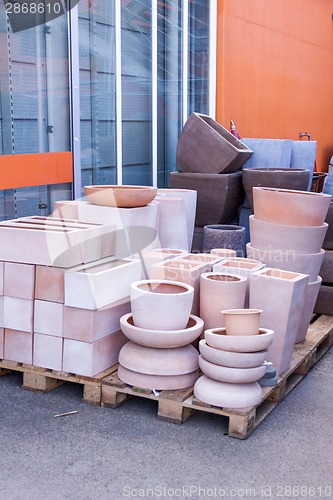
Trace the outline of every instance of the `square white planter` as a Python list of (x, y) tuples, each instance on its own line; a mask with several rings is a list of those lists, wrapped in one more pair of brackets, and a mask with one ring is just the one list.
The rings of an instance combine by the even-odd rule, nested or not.
[(64, 304), (64, 274), (66, 270), (65, 268), (59, 268), (47, 266), (36, 265), (36, 272), (35, 297), (37, 299), (48, 301), (60, 303)]
[(52, 302), (39, 300), (35, 300), (34, 307), (34, 332), (46, 335), (50, 335), (58, 337), (63, 337), (63, 311), (64, 307), (63, 304)]
[(4, 295), (18, 298), (22, 298), (32, 300), (35, 294), (35, 265), (13, 263), (11, 262), (4, 262)]
[(33, 332), (33, 317), (34, 301), (32, 300), (4, 296), (3, 301), (3, 327), (14, 330), (18, 330), (26, 332)]
[(86, 342), (94, 342), (115, 332), (120, 330), (120, 318), (131, 311), (131, 304), (129, 299), (124, 302), (118, 302), (97, 310), (91, 310), (65, 306), (64, 309), (64, 321), (63, 336), (66, 338)]
[(33, 355), (33, 364), (36, 366), (59, 371), (62, 371), (63, 343), (63, 338), (56, 337), (49, 335), (45, 335), (36, 333), (34, 334)]
[(8, 329), (4, 329), (4, 359), (21, 363), (32, 364), (33, 358), (33, 335), (32, 333), (16, 330)]
[(3, 359), (4, 357), (4, 330), (1, 326), (0, 328), (0, 359)]
[(52, 216), (56, 218), (67, 219), (78, 220), (78, 204), (85, 204), (89, 203), (82, 200), (64, 200), (62, 201), (56, 201), (54, 204)]
[(85, 376), (94, 376), (111, 367), (118, 362), (119, 351), (128, 340), (121, 331), (119, 331), (92, 343), (82, 342), (69, 339), (64, 339), (63, 366), (63, 371)]
[(22, 263), (61, 267), (67, 268), (99, 259), (107, 246), (110, 250), (114, 247), (115, 235), (113, 226), (107, 226), (99, 224), (87, 224), (76, 221), (34, 216), (0, 222), (0, 260)]
[(119, 260), (113, 259), (106, 259), (97, 263), (76, 268), (65, 273), (65, 305), (68, 306), (92, 310), (101, 308), (123, 299), (127, 299), (130, 294), (130, 287), (131, 283), (141, 279), (142, 275), (142, 266), (140, 260), (123, 259)]

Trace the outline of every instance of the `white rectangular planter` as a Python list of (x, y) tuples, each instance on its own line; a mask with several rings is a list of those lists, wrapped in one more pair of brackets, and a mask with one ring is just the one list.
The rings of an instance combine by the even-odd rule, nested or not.
[(63, 337), (63, 311), (64, 307), (63, 304), (41, 300), (34, 300), (34, 332), (46, 335), (50, 335), (58, 337)]
[(36, 366), (59, 371), (62, 371), (63, 343), (63, 339), (59, 337), (55, 337), (50, 335), (45, 335), (37, 333), (34, 334), (33, 355), (33, 364)]
[(89, 203), (82, 200), (66, 200), (62, 201), (56, 201), (54, 204), (52, 216), (56, 218), (67, 219), (78, 220), (78, 206), (82, 204), (87, 204)]
[(33, 360), (33, 334), (28, 332), (16, 330), (8, 329), (4, 329), (4, 359), (21, 363), (32, 364)]
[(35, 266), (28, 264), (23, 264), (8, 262), (4, 262), (4, 295), (18, 298), (22, 298), (26, 299), (33, 300), (35, 293)]
[(64, 309), (64, 321), (63, 336), (66, 338), (86, 342), (94, 342), (113, 333), (120, 330), (120, 318), (131, 311), (130, 299), (124, 302), (121, 301), (97, 310), (91, 310), (65, 306)]
[(141, 279), (142, 275), (142, 266), (139, 260), (124, 259), (120, 260), (112, 259), (106, 259), (97, 263), (76, 268), (65, 273), (65, 305), (68, 306), (92, 310), (101, 308), (123, 299), (127, 299), (130, 294), (130, 287), (131, 283)]
[(4, 296), (3, 301), (3, 327), (14, 330), (18, 330), (26, 332), (33, 332), (33, 317), (34, 301), (32, 300)]
[(0, 296), (3, 295), (4, 278), (4, 262), (0, 262)]
[(47, 266), (36, 265), (36, 272), (35, 297), (37, 299), (48, 301), (60, 303), (64, 304), (64, 274), (66, 270), (65, 268), (59, 268)]
[(4, 326), (4, 319), (3, 315), (4, 309), (4, 297), (2, 296), (0, 296), (0, 328)]
[(34, 216), (0, 222), (0, 260), (22, 263), (61, 267), (69, 267), (99, 259), (107, 247), (111, 251), (114, 247), (115, 235), (113, 226), (107, 226), (99, 224), (87, 224), (74, 221)]
[(119, 331), (92, 343), (83, 342), (69, 339), (64, 339), (63, 361), (63, 371), (85, 376), (94, 376), (117, 363), (120, 350), (127, 341), (127, 339), (121, 331)]
[(0, 359), (3, 359), (4, 357), (4, 330), (1, 326), (0, 328)]

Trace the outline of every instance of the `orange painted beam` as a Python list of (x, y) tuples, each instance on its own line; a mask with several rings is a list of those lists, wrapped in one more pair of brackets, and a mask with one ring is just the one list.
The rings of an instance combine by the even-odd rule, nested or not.
[(5, 155), (0, 155), (0, 190), (19, 188), (43, 185), (47, 185), (73, 182), (72, 152), (57, 152), (55, 153), (25, 154)]

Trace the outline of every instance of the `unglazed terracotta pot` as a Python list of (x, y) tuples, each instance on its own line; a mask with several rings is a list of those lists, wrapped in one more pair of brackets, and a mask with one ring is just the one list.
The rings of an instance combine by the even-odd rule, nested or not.
[(257, 382), (237, 384), (233, 382), (233, 384), (216, 381), (204, 375), (198, 379), (194, 386), (194, 394), (196, 398), (208, 404), (219, 407), (234, 408), (245, 408), (259, 404), (262, 398), (262, 390), (260, 386)]
[(129, 370), (119, 364), (118, 373), (119, 379), (132, 386), (154, 390), (152, 389), (161, 390), (175, 390), (182, 389), (193, 386), (199, 376), (199, 370), (194, 371), (194, 372), (182, 375), (168, 375), (170, 376), (152, 375), (144, 374)]
[(155, 249), (145, 250), (141, 252), (141, 255), (137, 255), (137, 258), (141, 260), (142, 265), (144, 273), (144, 277), (147, 279), (153, 279), (151, 269), (152, 265), (163, 262), (164, 260), (168, 260), (177, 257), (184, 257), (189, 253), (185, 250), (164, 248), (153, 248)]
[(262, 328), (259, 329), (259, 335), (230, 336), (226, 334), (225, 328), (217, 328), (213, 329), (205, 330), (205, 338), (207, 345), (214, 348), (234, 352), (253, 352), (265, 350), (270, 346), (273, 340), (274, 334), (273, 330)]
[(218, 365), (210, 362), (206, 360), (200, 354), (199, 359), (199, 364), (200, 368), (205, 375), (214, 380), (231, 383), (245, 383), (254, 382), (261, 378), (265, 374), (267, 366), (263, 365), (252, 368), (234, 368)]
[(249, 216), (250, 230), (250, 235), (251, 245), (256, 248), (264, 250), (278, 250), (287, 251), (292, 250), (296, 253), (319, 253), (321, 249), (328, 227), (327, 222), (317, 226), (298, 226), (294, 225), (278, 224), (259, 220), (253, 215)]
[(308, 329), (312, 316), (322, 281), (322, 277), (318, 276), (317, 280), (311, 283), (309, 282), (306, 288), (305, 295), (304, 305), (297, 333), (296, 339), (296, 343), (302, 342), (305, 340)]
[(283, 189), (259, 187), (253, 187), (254, 214), (257, 219), (278, 224), (285, 224), (299, 226), (322, 226), (324, 222), (331, 200), (331, 196), (323, 193), (317, 193), (302, 191)]
[(251, 368), (261, 366), (264, 362), (266, 358), (267, 350), (260, 351), (250, 353), (226, 351), (220, 349), (216, 349), (211, 347), (207, 345), (206, 340), (200, 340), (199, 345), (199, 349), (200, 353), (205, 360), (218, 365), (235, 368)]
[(214, 255), (221, 256), (219, 257), (225, 258), (236, 257), (237, 253), (236, 250), (224, 248), (213, 248), (215, 249), (211, 249), (210, 253)]
[(310, 180), (310, 171), (306, 169), (286, 168), (243, 168), (242, 173), (242, 178), (244, 190), (251, 208), (253, 209), (253, 198), (252, 191), (253, 187), (267, 187), (306, 191)]
[(160, 349), (142, 346), (130, 341), (123, 346), (119, 354), (119, 363), (124, 367), (130, 370), (140, 373), (144, 373), (150, 375), (181, 375), (193, 372), (198, 369), (198, 351), (191, 345), (170, 349)]
[(157, 193), (157, 188), (149, 186), (143, 186), (125, 185), (121, 186), (117, 185), (93, 185), (91, 186), (84, 186), (84, 192), (90, 202), (98, 205), (125, 208), (145, 206), (153, 200)]
[(185, 124), (182, 130), (177, 144), (176, 157), (176, 166), (183, 172), (213, 174), (233, 172), (242, 166), (245, 161), (253, 154), (252, 150), (239, 140), (225, 128), (206, 114), (192, 113)]
[(199, 337), (203, 329), (203, 320), (197, 316), (191, 315), (185, 329), (179, 330), (152, 330), (136, 327), (133, 322), (132, 314), (126, 314), (120, 318), (120, 325), (123, 332), (128, 339), (140, 345), (157, 348), (174, 348), (184, 346), (190, 344)]
[(197, 252), (199, 253), (189, 253), (184, 257), (187, 261), (198, 262), (206, 263), (210, 265), (211, 267), (210, 271), (212, 270), (213, 266), (222, 260), (222, 257), (220, 257), (216, 255), (212, 255), (208, 253), (201, 253)]
[(247, 277), (214, 272), (208, 273), (203, 273), (200, 278), (200, 316), (204, 321), (205, 329), (216, 328), (214, 327), (224, 326), (224, 319), (220, 312), (224, 309), (239, 309), (244, 307), (247, 285)]
[(309, 275), (309, 282), (316, 281), (326, 252), (322, 249), (317, 253), (311, 253), (307, 254), (303, 253), (296, 253), (292, 250), (285, 251), (277, 250), (270, 250), (258, 249), (252, 246), (250, 242), (246, 246), (248, 258), (257, 259), (264, 263), (268, 267), (287, 270), (286, 271), (301, 273)]
[(227, 335), (258, 335), (259, 333), (260, 316), (263, 310), (256, 308), (252, 308), (250, 309), (235, 309), (223, 310), (221, 311), (223, 316)]
[(183, 198), (179, 197), (172, 197), (160, 196), (156, 195), (156, 200), (159, 204), (157, 230), (161, 248), (162, 247), (172, 247), (185, 250), (190, 251), (189, 240), (187, 230), (187, 224), (185, 202)]
[(186, 328), (192, 307), (194, 292), (193, 287), (187, 284), (174, 281), (160, 280), (155, 279), (132, 282), (130, 289), (131, 306), (134, 324), (139, 327), (155, 330), (177, 330)]
[(265, 268), (251, 275), (250, 284), (250, 307), (263, 309), (260, 317), (261, 325), (273, 330), (275, 333), (273, 342), (268, 349), (267, 360), (273, 363), (277, 371), (277, 375), (281, 374), (290, 367), (295, 342), (301, 318), (303, 314), (305, 294), (308, 282), (308, 275), (296, 273), (270, 268)]

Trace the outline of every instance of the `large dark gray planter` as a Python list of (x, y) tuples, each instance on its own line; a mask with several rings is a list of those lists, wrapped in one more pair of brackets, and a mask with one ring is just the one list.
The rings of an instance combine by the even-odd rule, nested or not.
[(214, 248), (226, 248), (235, 250), (237, 257), (245, 257), (246, 253), (245, 240), (246, 236), (244, 227), (236, 225), (208, 225), (204, 227), (203, 242), (203, 252), (207, 253)]
[(202, 227), (209, 224), (225, 224), (231, 221), (237, 214), (239, 208), (243, 200), (244, 192), (242, 182), (242, 172), (237, 172), (230, 174), (213, 174), (209, 175), (194, 173), (184, 173), (174, 172), (170, 174), (170, 182), (171, 188), (193, 189), (197, 191), (197, 202), (195, 226)]

